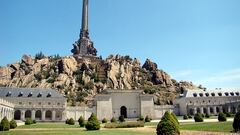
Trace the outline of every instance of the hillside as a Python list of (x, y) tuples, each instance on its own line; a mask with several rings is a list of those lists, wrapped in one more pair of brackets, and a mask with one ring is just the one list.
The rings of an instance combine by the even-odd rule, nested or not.
[(34, 57), (34, 58), (28, 55), (23, 55), (22, 59), (18, 63), (10, 64), (4, 67), (0, 67), (0, 74), (1, 78), (0, 82), (0, 86), (5, 87), (24, 87), (33, 88), (37, 87), (42, 88), (51, 88), (56, 89), (67, 96), (69, 105), (87, 105), (92, 104), (93, 96), (101, 92), (105, 89), (143, 89), (145, 93), (154, 94), (155, 96), (154, 100), (155, 104), (171, 104), (172, 102), (185, 86), (186, 87), (191, 89), (196, 87), (192, 84), (187, 82), (178, 82), (170, 77), (167, 73), (162, 70), (158, 69), (157, 64), (147, 59), (143, 65), (141, 65), (140, 61), (135, 58), (133, 60), (130, 56), (110, 55), (106, 60), (96, 57), (77, 58), (72, 56), (63, 57), (55, 56), (44, 56), (41, 52)]

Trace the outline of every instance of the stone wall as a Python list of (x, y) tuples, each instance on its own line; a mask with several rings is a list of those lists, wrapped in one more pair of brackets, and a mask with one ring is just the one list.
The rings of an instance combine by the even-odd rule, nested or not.
[(0, 99), (0, 120), (1, 120), (5, 117), (7, 117), (8, 120), (12, 120), (14, 115), (14, 105), (12, 103), (5, 100), (1, 98)]
[(92, 113), (95, 113), (96, 115), (96, 109), (95, 107), (91, 108), (87, 107), (67, 107), (66, 110), (66, 117), (65, 119), (73, 118), (76, 122), (80, 117), (80, 116), (84, 116), (82, 117), (86, 120), (90, 117)]
[(161, 119), (163, 115), (164, 115), (166, 111), (170, 112), (174, 112), (175, 110), (174, 106), (170, 105), (157, 105), (159, 106), (155, 105), (154, 108), (155, 117), (152, 118), (155, 119)]

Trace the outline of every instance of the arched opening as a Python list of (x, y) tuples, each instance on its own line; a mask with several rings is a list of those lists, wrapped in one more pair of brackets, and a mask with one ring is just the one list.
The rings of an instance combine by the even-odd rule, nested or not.
[(214, 110), (211, 106), (210, 108), (210, 114), (213, 114), (214, 112)]
[(240, 111), (240, 105), (238, 105), (237, 111)]
[(236, 113), (236, 109), (233, 105), (231, 108), (231, 113), (235, 114)]
[(120, 114), (124, 116), (124, 118), (127, 118), (127, 108), (124, 106), (123, 105), (120, 109), (121, 114), (120, 112)]
[(21, 111), (20, 110), (16, 110), (14, 113), (14, 119), (16, 120), (20, 120), (21, 118)]
[(35, 119), (37, 120), (41, 120), (42, 116), (42, 114), (41, 110), (37, 110), (35, 114)]
[(216, 107), (216, 112), (219, 113), (220, 112), (220, 108), (218, 107)]
[(209, 113), (208, 112), (207, 108), (205, 108), (203, 109), (204, 113), (205, 114)]
[(197, 113), (201, 113), (201, 112), (200, 108), (197, 108)]
[(190, 116), (191, 115), (194, 115), (194, 109), (192, 107), (189, 111)]
[(45, 119), (48, 120), (52, 120), (52, 113), (49, 109), (47, 112), (46, 110)]
[(62, 120), (62, 112), (60, 111), (56, 111), (56, 120)]
[(28, 109), (25, 113), (25, 118), (31, 118), (31, 111), (29, 110)]

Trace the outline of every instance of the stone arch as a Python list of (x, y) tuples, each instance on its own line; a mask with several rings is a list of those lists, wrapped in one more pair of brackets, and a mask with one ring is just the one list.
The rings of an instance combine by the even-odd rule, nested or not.
[(54, 119), (58, 120), (62, 120), (62, 111), (56, 111), (56, 118)]
[(41, 110), (37, 110), (35, 113), (35, 119), (37, 120), (41, 120), (42, 116), (42, 114)]
[(120, 109), (120, 114), (124, 116), (124, 118), (127, 118), (127, 108), (124, 106), (123, 105)]
[(47, 110), (45, 114), (45, 119), (48, 120), (52, 120), (52, 112), (53, 111)]
[(16, 110), (14, 113), (14, 119), (16, 120), (20, 120), (21, 118), (21, 111), (20, 110)]
[(31, 110), (27, 110), (25, 113), (25, 118), (31, 118), (32, 115)]

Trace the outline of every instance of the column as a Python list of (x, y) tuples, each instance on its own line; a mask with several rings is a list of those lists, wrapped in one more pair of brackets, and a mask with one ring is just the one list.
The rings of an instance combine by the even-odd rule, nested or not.
[(231, 106), (228, 106), (228, 112), (231, 113)]
[(211, 112), (210, 111), (210, 107), (207, 107), (207, 114), (209, 114), (209, 116)]
[(238, 106), (235, 106), (235, 115), (238, 111)]
[(223, 107), (221, 105), (219, 108), (219, 112), (223, 112)]
[(213, 114), (217, 114), (216, 106), (214, 106), (213, 109)]
[(42, 121), (45, 121), (45, 118), (46, 110), (43, 110), (42, 113)]
[(31, 115), (32, 113), (31, 117), (32, 115), (32, 120), (35, 120), (35, 115), (36, 111), (34, 110), (32, 110)]
[(203, 114), (204, 112), (203, 107), (200, 108), (200, 113)]
[(56, 119), (56, 111), (54, 109), (52, 112), (52, 121), (55, 121)]
[(197, 108), (195, 106), (194, 110), (194, 114), (198, 113), (197, 112)]
[(25, 110), (21, 110), (21, 120), (24, 121), (25, 119)]

